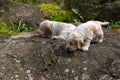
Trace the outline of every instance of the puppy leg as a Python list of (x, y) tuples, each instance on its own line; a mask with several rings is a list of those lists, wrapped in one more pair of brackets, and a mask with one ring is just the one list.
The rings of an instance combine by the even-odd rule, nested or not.
[(104, 35), (102, 30), (101, 28), (98, 34), (98, 43), (104, 42), (103, 41), (103, 39)]
[(91, 39), (87, 39), (84, 43), (84, 46), (82, 48), (83, 51), (88, 51), (91, 41)]
[(64, 40), (66, 39), (62, 36), (53, 36), (52, 39), (55, 40)]

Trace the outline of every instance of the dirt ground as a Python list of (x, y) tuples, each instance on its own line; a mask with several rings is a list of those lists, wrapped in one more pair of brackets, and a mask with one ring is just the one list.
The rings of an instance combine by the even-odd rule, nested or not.
[(25, 39), (26, 38), (12, 39), (8, 38), (10, 37), (0, 37), (0, 80), (119, 80), (120, 78), (120, 34), (118, 34), (115, 30), (111, 30), (103, 28), (105, 34), (103, 43), (99, 44), (95, 43), (96, 44), (91, 44), (89, 51), (85, 52), (83, 52), (79, 50), (73, 53), (69, 53), (65, 51), (65, 43), (64, 41), (54, 40), (46, 39), (48, 38), (33, 37)]

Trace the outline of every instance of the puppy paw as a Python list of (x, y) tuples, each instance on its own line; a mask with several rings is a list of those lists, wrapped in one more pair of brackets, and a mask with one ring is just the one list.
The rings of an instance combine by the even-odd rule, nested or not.
[(58, 39), (58, 37), (57, 36), (54, 36), (50, 39), (56, 40), (54, 39)]
[(99, 40), (98, 43), (102, 43), (103, 41), (104, 40)]
[(64, 37), (58, 36), (54, 36), (50, 39), (57, 40), (65, 40)]
[(88, 47), (82, 47), (82, 51), (88, 51)]

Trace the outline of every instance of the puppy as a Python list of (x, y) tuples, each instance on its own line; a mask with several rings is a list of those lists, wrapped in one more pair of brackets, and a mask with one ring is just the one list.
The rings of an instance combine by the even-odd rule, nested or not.
[(39, 29), (36, 30), (31, 32), (23, 32), (16, 35), (12, 35), (11, 38), (13, 39), (22, 38), (20, 37), (24, 38), (28, 38), (34, 36), (49, 37), (53, 39), (65, 40), (67, 35), (76, 28), (76, 26), (72, 24), (68, 23), (59, 22), (55, 21), (46, 20), (42, 22), (41, 22), (39, 26)]
[(80, 24), (80, 26), (79, 24), (77, 28), (76, 28), (67, 36), (66, 41), (66, 49), (70, 52), (72, 52), (78, 49), (82, 49), (84, 51), (88, 51), (91, 41), (95, 38), (99, 39), (98, 40), (98, 43), (101, 43), (103, 40), (104, 35), (103, 32), (101, 25), (105, 25), (109, 24), (109, 22), (105, 22), (95, 21), (88, 21), (88, 22)]
[(40, 24), (39, 28), (41, 36), (44, 37), (51, 37), (53, 39), (66, 40), (66, 36), (72, 31), (76, 28), (76, 26), (72, 24), (68, 23), (59, 22), (55, 21), (46, 20), (41, 23)]

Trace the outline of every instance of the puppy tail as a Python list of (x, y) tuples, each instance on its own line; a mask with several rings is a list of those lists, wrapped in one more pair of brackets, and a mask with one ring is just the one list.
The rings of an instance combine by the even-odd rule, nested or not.
[(27, 38), (35, 36), (39, 36), (40, 34), (38, 29), (36, 30), (35, 30), (31, 32), (26, 32), (18, 33), (17, 35), (13, 35), (9, 38), (15, 39), (20, 38)]
[(110, 23), (108, 22), (104, 22), (96, 21), (101, 25), (108, 25)]

